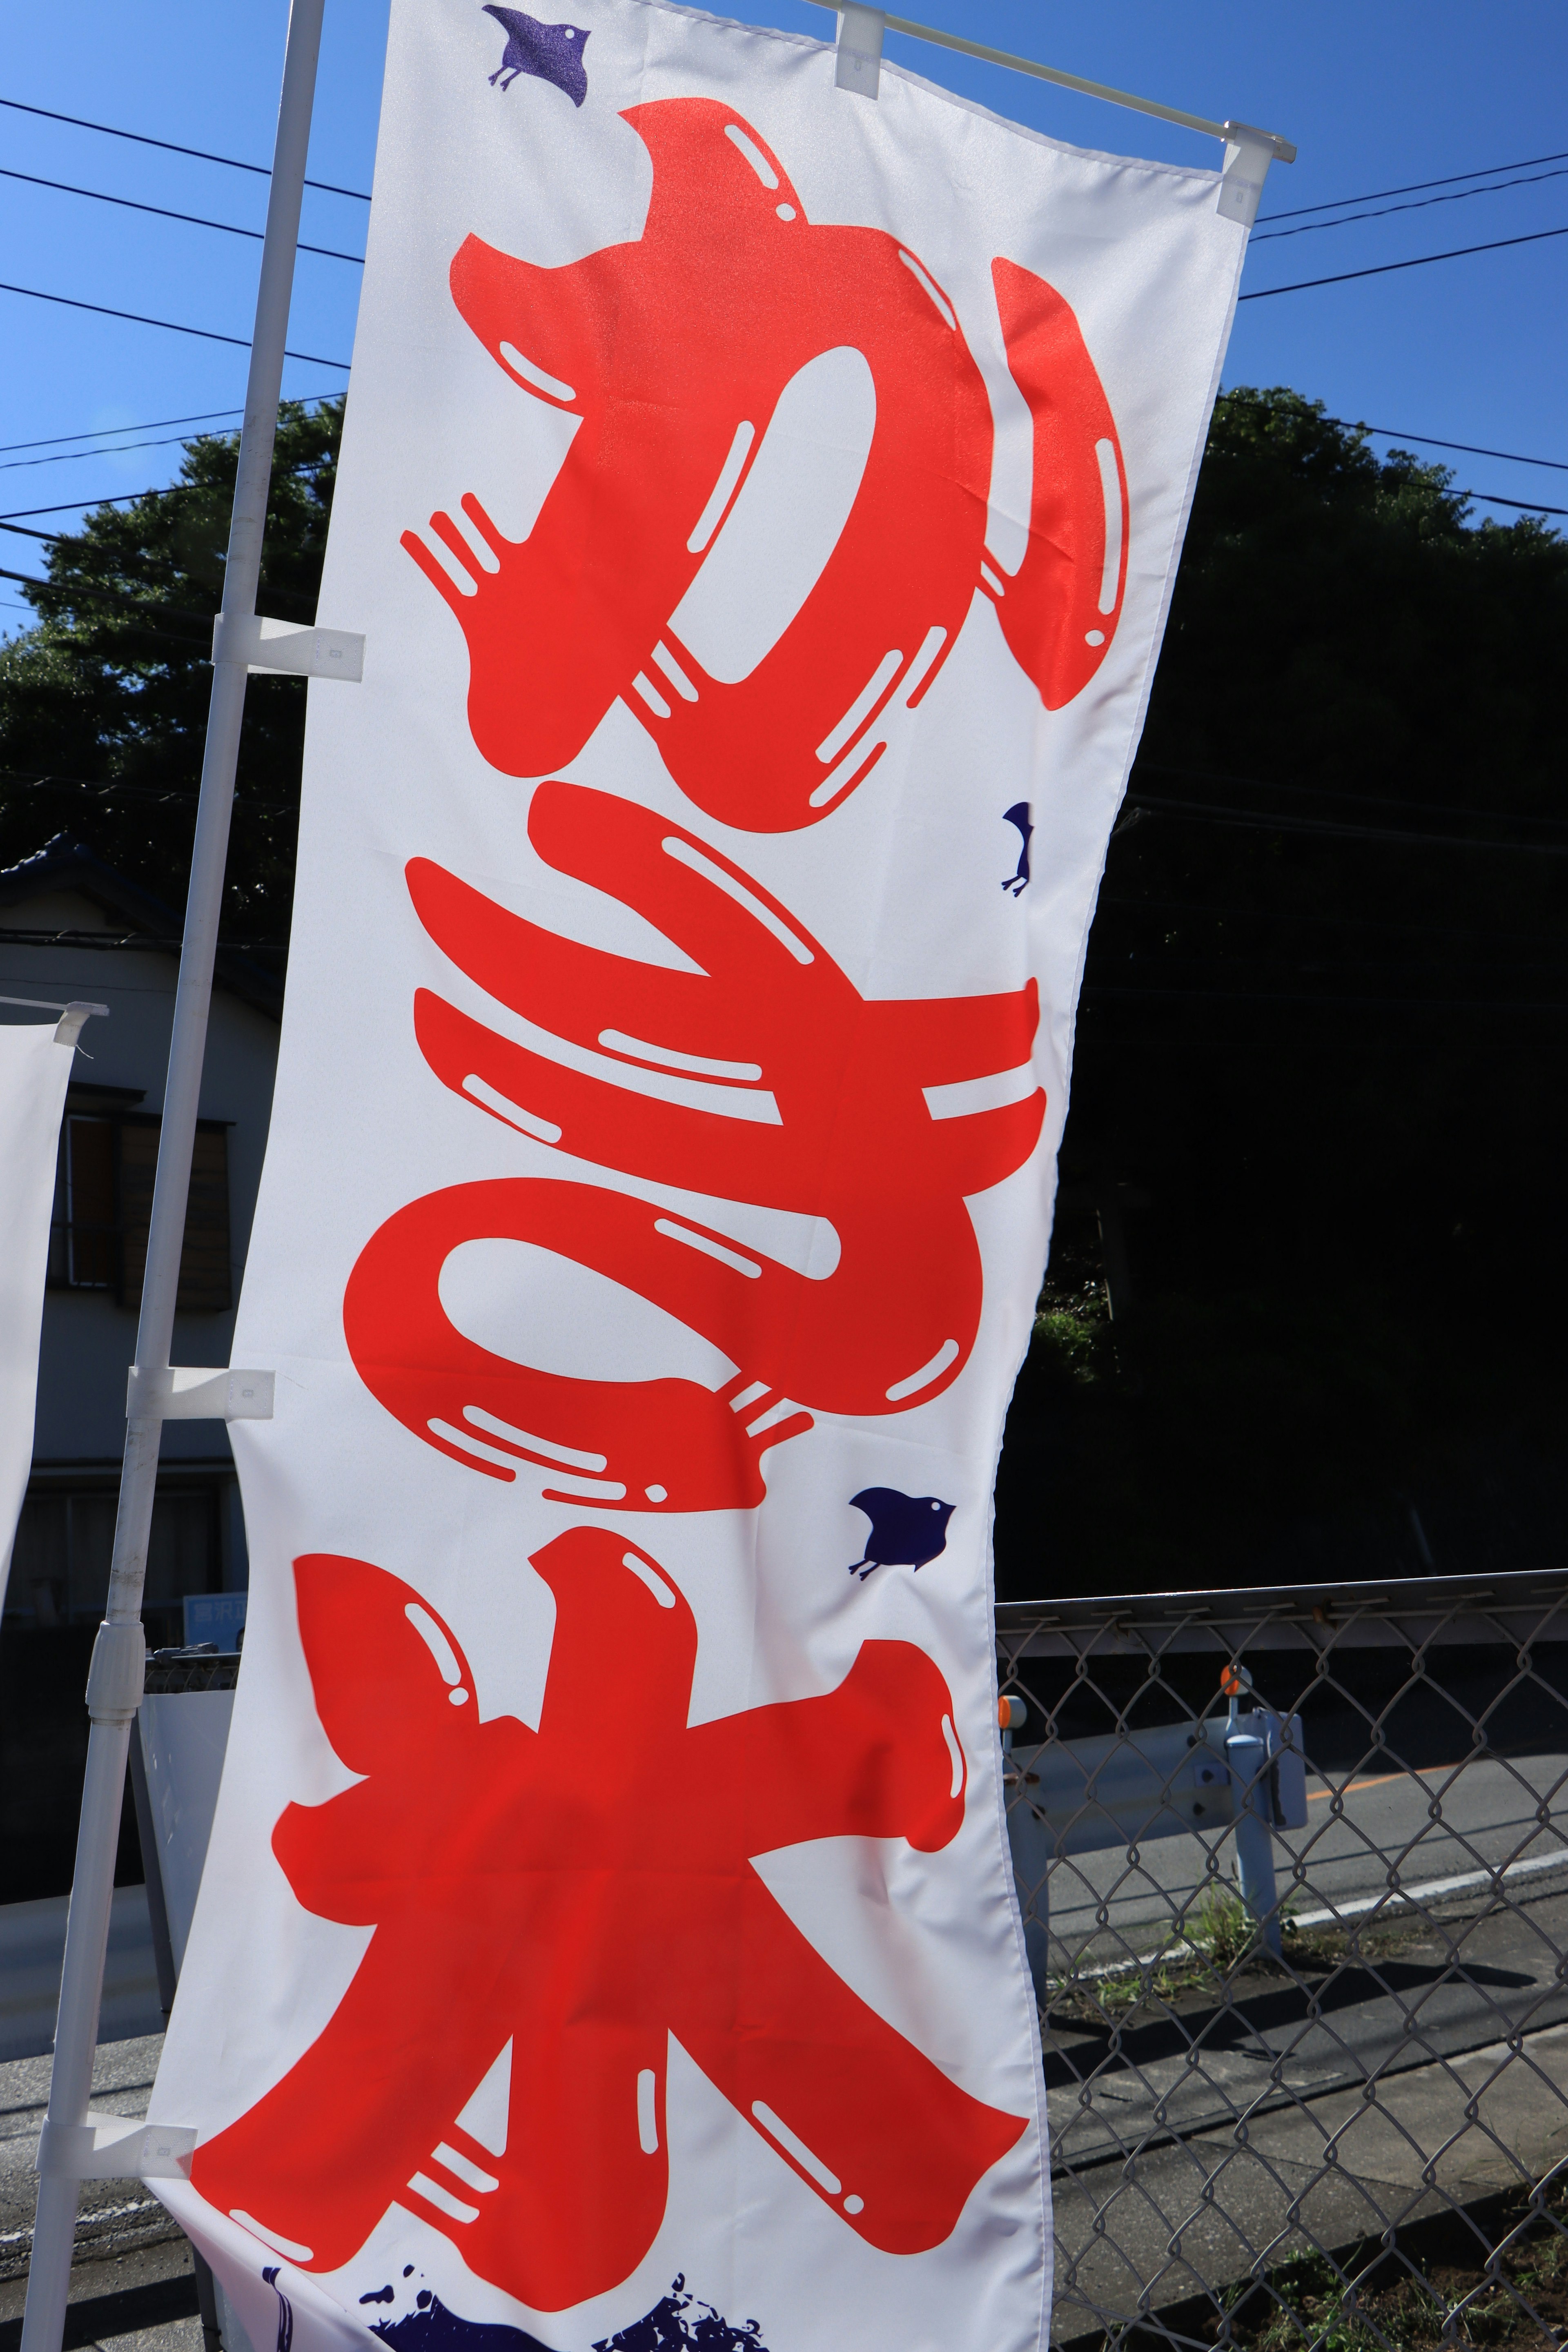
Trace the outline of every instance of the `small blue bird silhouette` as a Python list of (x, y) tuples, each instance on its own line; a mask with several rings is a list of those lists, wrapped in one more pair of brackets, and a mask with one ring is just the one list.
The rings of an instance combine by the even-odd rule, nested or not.
[(518, 9), (487, 4), (482, 11), (496, 19), (509, 35), (501, 66), (489, 78), (492, 88), (499, 81), (504, 92), (520, 75), (529, 75), (552, 82), (581, 108), (587, 92), (587, 79), (582, 52), (590, 32), (569, 24), (545, 25)]
[(1005, 812), (1005, 821), (1016, 826), (1021, 836), (1021, 846), (1017, 868), (1015, 874), (1003, 882), (1002, 887), (1017, 898), (1030, 881), (1029, 852), (1033, 828), (1029, 803), (1020, 803)]
[(931, 1496), (912, 1497), (896, 1490), (878, 1486), (863, 1490), (851, 1498), (851, 1506), (864, 1512), (871, 1523), (862, 1559), (851, 1564), (848, 1572), (865, 1580), (878, 1565), (906, 1565), (916, 1570), (941, 1554), (945, 1548), (947, 1527), (955, 1506)]

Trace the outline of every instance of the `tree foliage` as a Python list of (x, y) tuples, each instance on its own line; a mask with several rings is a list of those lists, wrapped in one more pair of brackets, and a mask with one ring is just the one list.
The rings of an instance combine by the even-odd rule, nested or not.
[[(1297, 394), (1237, 390), (1217, 404), (1128, 805), (1112, 843), (1088, 961), (1063, 1161), (1064, 1200), (1037, 1337), (1011, 1414), (998, 1507), (998, 1572), (1013, 1591), (1100, 1591), (1293, 1578), (1546, 1564), (1568, 1546), (1568, 1485), (1549, 1427), (1563, 1398), (1555, 1329), (1567, 1273), (1557, 1204), (1568, 1137), (1562, 1075), (1568, 1032), (1567, 543), (1538, 520), (1475, 527), (1448, 472), (1396, 451), (1383, 458)], [(1084, 1312), (1102, 1268), (1095, 1202), (1122, 1214), (1136, 1286), (1131, 1312), (1107, 1329)]]
[[(1052, 1269), (1007, 1430), (996, 1541), (1003, 1589), (1037, 1593), (1405, 1570), (1538, 1565), (1568, 1549), (1568, 1486), (1551, 1432), (1563, 1400), (1558, 1331), (1567, 1262), (1557, 1202), (1568, 1144), (1563, 1072), (1568, 1017), (1568, 806), (1564, 806), (1568, 544), (1540, 520), (1477, 524), (1450, 473), (1331, 422), (1319, 404), (1283, 389), (1232, 391), (1217, 404), (1128, 806), (1113, 839), (1089, 957)], [(68, 829), (176, 906), (183, 903), (209, 680), (209, 616), (219, 600), (237, 440), (194, 441), (174, 488), (94, 514), (51, 543), (36, 628), (0, 654), (0, 864)], [(226, 916), (231, 937), (286, 937), (305, 692), (302, 681), (258, 677), (250, 683)], [(342, 406), (281, 413), (260, 604), (281, 617), (313, 618)], [(1125, 1223), (1134, 1293), (1107, 1319), (1098, 1205)]]
[[(211, 436), (189, 444), (175, 485), (119, 507), (100, 506), (75, 530), (47, 542), (45, 583), (25, 591), (39, 624), (0, 652), (0, 865), (9, 865), (61, 830), (87, 838), (101, 857), (183, 908), (211, 680), (211, 619), (220, 602), (238, 448), (237, 436)], [(257, 676), (248, 682), (225, 925), (235, 937), (281, 941), (287, 936), (304, 717), (304, 681)], [(288, 403), (280, 409), (258, 598), (258, 608), (284, 620), (313, 621), (341, 435), (342, 400), (311, 409)]]

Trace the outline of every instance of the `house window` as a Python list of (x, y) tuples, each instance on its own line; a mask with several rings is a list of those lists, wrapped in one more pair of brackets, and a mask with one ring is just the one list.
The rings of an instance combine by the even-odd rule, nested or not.
[(61, 1174), (64, 1196), (63, 1250), (65, 1282), (71, 1287), (110, 1289), (118, 1287), (119, 1275), (116, 1151), (119, 1127), (108, 1118), (67, 1115), (61, 1140)]
[[(61, 1131), (48, 1276), (52, 1286), (108, 1291), (123, 1307), (139, 1308), (147, 1251), (161, 1122), (155, 1116), (115, 1110), (68, 1110)], [(195, 1134), (176, 1304), (181, 1313), (226, 1310), (232, 1303), (226, 1125), (202, 1120)]]
[[(117, 1505), (117, 1484), (102, 1478), (67, 1487), (36, 1482), (22, 1504), (6, 1598), (6, 1614), (20, 1613), (42, 1626), (98, 1622), (106, 1605)], [(153, 1630), (162, 1640), (182, 1640), (180, 1605), (185, 1594), (220, 1590), (222, 1581), (219, 1484), (209, 1477), (175, 1482), (163, 1477), (155, 1496), (147, 1559), (143, 1606)]]

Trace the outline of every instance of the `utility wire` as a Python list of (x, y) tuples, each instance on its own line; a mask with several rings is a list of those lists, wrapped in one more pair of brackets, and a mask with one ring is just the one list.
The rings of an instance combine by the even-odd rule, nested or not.
[(1381, 808), (1406, 815), (1426, 815), (1449, 822), (1460, 818), (1495, 824), (1500, 821), (1548, 826), (1559, 833), (1568, 833), (1568, 818), (1412, 801), (1400, 795), (1366, 793), (1356, 788), (1266, 779), (1139, 758), (1131, 778), (1134, 788), (1145, 774), (1160, 774), (1252, 791), (1285, 794), (1293, 798), (1350, 802), (1356, 809)]
[[(0, 445), (0, 455), (17, 450), (53, 446), (70, 441), (96, 439), (111, 433), (153, 432), (167, 426), (221, 421), (244, 415), (243, 408), (232, 408), (222, 412), (209, 412), (168, 419), (150, 420), (116, 426), (108, 425), (81, 432), (10, 445)], [(302, 404), (315, 400), (321, 402), (342, 396), (337, 391), (297, 396)], [(114, 454), (111, 447), (96, 454)]]
[(16, 470), (60, 463), (99, 458), (142, 449), (186, 445), (187, 436), (177, 435), (173, 436), (118, 444), (109, 448), (71, 449), (47, 456), (0, 461), (0, 470)]
[(1264, 231), (1262, 236), (1253, 235), (1252, 243), (1319, 231), (1445, 203), (1462, 201), (1485, 194), (1495, 193), (1568, 175), (1568, 165), (1516, 178), (1380, 207), (1371, 212), (1349, 212), (1335, 219), (1302, 222), (1294, 227)]
[[(204, 151), (8, 99), (0, 98), (0, 106), (90, 131), (270, 178), (269, 167)], [(372, 200), (367, 194), (306, 178), (305, 186), (366, 203)]]
[(1463, 445), (1391, 428), (1376, 428), (1362, 423), (1325, 416), (1323, 421), (1348, 430), (1366, 433), (1374, 436), (1468, 454), (1476, 454), (1504, 461), (1568, 471), (1568, 462), (1500, 451), (1476, 445)]
[(1346, 205), (1376, 202), (1387, 198), (1420, 193), (1427, 189), (1457, 185), (1460, 181), (1486, 178), (1503, 172), (1530, 170), (1538, 165), (1568, 161), (1568, 150), (1550, 154), (1450, 175), (1446, 177), (1390, 189), (1370, 192), (1354, 197), (1326, 202), (1260, 215), (1260, 220), (1268, 222), (1301, 217), (1313, 213), (1340, 209)]
[(78, 581), (59, 583), (0, 568), (0, 578), (59, 593), (72, 599), (82, 596), (132, 608), (140, 615), (177, 620), (209, 628), (218, 616), (215, 611), (200, 614), (112, 590), (96, 587)]
[(1082, 997), (1098, 1001), (1152, 999), (1189, 1002), (1221, 1000), (1244, 1004), (1250, 1010), (1284, 1005), (1396, 1009), (1425, 1013), (1482, 1012), (1489, 1013), (1530, 1012), (1568, 1013), (1568, 1001), (1561, 1000), (1320, 993), (1315, 992), (1255, 991), (1241, 985), (1226, 988), (1198, 986), (1181, 988), (1086, 982)]
[[(135, 323), (139, 323), (248, 350), (250, 340), (135, 313), (0, 281), (0, 292), (6, 292)], [(349, 371), (349, 362), (287, 350), (284, 357)]]
[[(181, 223), (198, 226), (260, 242), (265, 240), (263, 232), (89, 189), (0, 166), (0, 177), (129, 209)], [(363, 266), (365, 257), (300, 242), (296, 250)]]
[(1529, 513), (1538, 513), (1557, 516), (1568, 516), (1568, 508), (1548, 505), (1533, 501), (1525, 501), (1472, 490), (1468, 490), (1458, 494), (1467, 499), (1498, 505)]
[(1487, 242), (1468, 247), (1338, 273), (1314, 279), (1241, 294), (1237, 299), (1243, 302), (1401, 270), (1466, 256), (1568, 236), (1568, 226)]
[(1198, 900), (1152, 894), (1135, 895), (1103, 889), (1097, 904), (1145, 913), (1162, 920), (1175, 916), (1213, 917), (1238, 924), (1268, 926), (1272, 932), (1284, 925), (1310, 925), (1313, 929), (1349, 930), (1400, 939), (1436, 939), (1482, 941), (1489, 947), (1553, 949), (1560, 957), (1564, 944), (1560, 932), (1530, 932), (1451, 924), (1405, 924), (1383, 919), (1320, 912), (1313, 907), (1266, 908), (1254, 902)]
[(1488, 838), (1478, 835), (1451, 835), (1411, 828), (1376, 827), (1331, 819), (1242, 811), (1226, 806), (1129, 791), (1123, 804), (1149, 814), (1163, 813), (1229, 827), (1330, 838), (1355, 838), (1418, 848), (1439, 847), (1568, 858), (1568, 844)]
[[(120, 780), (87, 780), (48, 772), (0, 771), (0, 793), (9, 790), (45, 789), (72, 790), (100, 795), (114, 795), (153, 802), (195, 805), (199, 799), (198, 792), (179, 787), (145, 785)], [(259, 801), (237, 793), (232, 805), (254, 814), (298, 815), (298, 803)]]
[[(65, 502), (33, 509), (14, 510), (0, 518), (0, 521), (8, 523), (41, 515), (80, 512), (86, 509), (134, 502), (141, 498), (178, 496), (206, 488), (207, 485), (193, 483), (175, 483), (162, 487), (156, 486), (132, 493), (123, 493)], [(42, 534), (52, 538), (59, 534)]]

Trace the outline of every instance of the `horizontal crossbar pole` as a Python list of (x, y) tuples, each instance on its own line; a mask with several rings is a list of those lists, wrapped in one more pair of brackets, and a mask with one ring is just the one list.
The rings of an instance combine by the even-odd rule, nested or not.
[[(1090, 80), (889, 13), (885, 17), (887, 29), (953, 51), (1011, 69), (1107, 102), (1225, 140), (1230, 139), (1234, 129), (1247, 127), (1211, 120)], [(1254, 136), (1272, 143), (1276, 161), (1294, 162), (1297, 151), (1293, 144), (1276, 134), (1254, 132)], [(834, 0), (809, 0), (809, 4), (838, 13)]]

